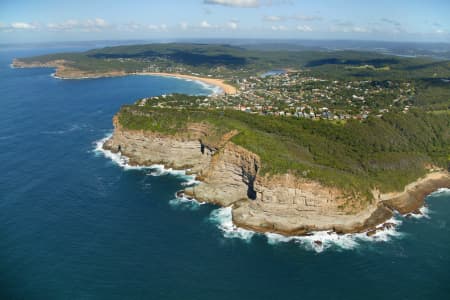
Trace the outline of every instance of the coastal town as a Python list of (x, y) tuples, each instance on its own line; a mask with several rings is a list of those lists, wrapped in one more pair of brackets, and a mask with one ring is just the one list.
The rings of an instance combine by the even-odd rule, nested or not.
[(307, 71), (289, 71), (279, 70), (256, 76), (252, 76), (243, 79), (235, 78), (229, 82), (236, 88), (236, 93), (215, 93), (208, 97), (183, 97), (172, 95), (166, 95), (141, 99), (140, 106), (147, 105), (155, 107), (190, 108), (217, 109), (232, 109), (254, 114), (313, 119), (321, 119), (335, 121), (351, 119), (365, 119), (370, 115), (381, 117), (385, 112), (393, 111), (406, 113), (413, 106), (415, 91), (413, 84), (409, 82), (388, 80), (384, 81), (366, 80), (330, 80), (314, 76)]

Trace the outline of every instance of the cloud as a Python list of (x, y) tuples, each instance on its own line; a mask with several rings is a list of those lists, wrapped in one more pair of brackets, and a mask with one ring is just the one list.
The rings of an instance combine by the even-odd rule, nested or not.
[(116, 26), (114, 28), (120, 31), (135, 32), (139, 31), (140, 32), (150, 31), (157, 32), (165, 32), (169, 31), (169, 26), (165, 24), (158, 24), (160, 25), (154, 24), (144, 24), (132, 22), (131, 22), (129, 23), (128, 23)]
[(187, 30), (189, 28), (189, 24), (186, 22), (183, 22), (179, 23), (179, 26), (181, 30)]
[(406, 33), (407, 31), (402, 25), (401, 23), (395, 20), (386, 18), (381, 18), (380, 20), (385, 26), (385, 28), (382, 28), (379, 30), (384, 31), (382, 30), (392, 33)]
[(330, 31), (331, 32), (353, 33), (367, 33), (372, 32), (377, 30), (363, 26), (361, 26), (355, 25), (355, 24), (349, 21), (343, 21), (337, 20), (333, 26), (331, 26)]
[(227, 23), (227, 28), (233, 30), (239, 29), (238, 28), (238, 22), (236, 21), (231, 21)]
[[(163, 32), (168, 30), (168, 26), (166, 24), (156, 25), (151, 24), (146, 26), (146, 29), (153, 31)], [(144, 28), (145, 30), (145, 27)]]
[(385, 23), (396, 26), (401, 26), (401, 24), (397, 21), (391, 19), (385, 18), (381, 18), (380, 20)]
[(270, 28), (274, 31), (285, 31), (289, 29), (287, 27), (282, 25), (278, 25), (278, 26), (275, 25)]
[(200, 23), (200, 27), (203, 28), (207, 28), (205, 29), (209, 28), (212, 28), (213, 26), (209, 23), (207, 21), (203, 21)]
[(51, 23), (47, 24), (47, 29), (54, 31), (81, 31), (85, 32), (100, 31), (111, 26), (103, 19), (101, 18), (94, 18), (96, 19), (80, 20), (70, 19), (60, 23)]
[(449, 32), (441, 24), (437, 22), (433, 22), (431, 25), (432, 33), (439, 35), (447, 34)]
[(355, 26), (351, 28), (351, 31), (355, 33), (367, 33), (372, 31), (371, 29), (364, 27)]
[(322, 17), (318, 16), (310, 15), (312, 16), (304, 15), (296, 15), (291, 17), (292, 19), (302, 21), (318, 21), (322, 20)]
[(37, 26), (30, 23), (22, 22), (13, 22), (15, 23), (11, 23), (10, 27), (11, 29), (26, 30), (32, 30), (37, 28)]
[(232, 7), (238, 7), (253, 8), (260, 7), (262, 3), (258, 0), (204, 0), (204, 4), (218, 5)]
[(228, 22), (220, 24), (212, 24), (205, 20), (200, 23), (199, 25), (195, 26), (190, 26), (189, 29), (192, 30), (199, 30), (206, 31), (204, 30), (224, 31), (234, 31), (239, 29), (239, 20), (235, 19), (232, 19), (228, 21)]
[(310, 26), (306, 25), (299, 25), (295, 28), (299, 31), (302, 32), (312, 32), (313, 30)]
[(15, 22), (8, 24), (4, 24), (0, 23), (0, 31), (5, 32), (25, 31), (29, 31), (40, 30), (41, 26), (39, 23), (19, 22)]
[(285, 17), (281, 16), (264, 16), (263, 19), (264, 21), (271, 22), (277, 22), (284, 21), (285, 19)]
[(341, 27), (350, 27), (355, 25), (352, 22), (348, 21), (346, 21), (336, 20), (335, 23), (336, 26)]
[(303, 21), (307, 22), (318, 21), (322, 20), (322, 17), (318, 16), (298, 15), (285, 16), (277, 15), (268, 15), (270, 16), (265, 16), (263, 17), (263, 21), (270, 22), (279, 22), (291, 20), (296, 21)]

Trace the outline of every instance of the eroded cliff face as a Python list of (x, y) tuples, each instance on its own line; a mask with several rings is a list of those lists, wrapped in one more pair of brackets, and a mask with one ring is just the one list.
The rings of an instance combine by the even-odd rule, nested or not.
[(371, 219), (377, 217), (376, 226), (393, 216), (390, 210), (375, 203), (367, 204), (345, 194), (340, 189), (326, 187), (316, 182), (296, 177), (290, 174), (260, 177), (256, 182), (255, 187), (257, 196), (255, 201), (244, 201), (238, 202), (233, 210), (233, 220), (235, 224), (241, 227), (258, 231), (266, 231), (290, 235), (301, 235), (312, 231), (325, 230), (333, 230), (337, 232), (356, 232), (370, 226)]
[(124, 130), (120, 124), (116, 115), (113, 120), (115, 129), (112, 137), (104, 144), (104, 148), (116, 153), (119, 152), (123, 155), (129, 158), (129, 163), (133, 165), (147, 165), (162, 164), (169, 168), (180, 169), (187, 169), (196, 174), (202, 175), (203, 171), (207, 169), (210, 163), (214, 150), (204, 146), (200, 141), (207, 133), (207, 128), (200, 125), (189, 127), (189, 136), (185, 135), (175, 136), (166, 136), (151, 132), (139, 130)]
[(217, 153), (213, 157), (208, 166), (202, 173), (200, 179), (204, 182), (197, 186), (185, 190), (185, 193), (194, 197), (199, 200), (217, 204), (223, 206), (228, 206), (240, 200), (246, 200), (251, 201), (257, 197), (254, 188), (254, 184), (260, 164), (260, 160), (258, 156), (241, 147), (236, 145), (231, 142), (227, 142), (225, 146)]
[(113, 137), (105, 143), (104, 147), (113, 151), (119, 151), (130, 159), (131, 164), (145, 165), (162, 164), (177, 169), (190, 169), (203, 183), (185, 190), (186, 195), (194, 197), (198, 200), (225, 206), (233, 205), (232, 215), (234, 223), (240, 227), (261, 232), (272, 232), (288, 235), (302, 235), (312, 231), (323, 230), (332, 230), (339, 233), (350, 233), (371, 230), (392, 217), (394, 209), (402, 213), (412, 212), (421, 207), (425, 196), (438, 188), (450, 186), (450, 176), (444, 171), (433, 173), (409, 186), (401, 193), (382, 194), (375, 192), (373, 201), (362, 201), (358, 195), (348, 195), (339, 189), (324, 186), (316, 182), (289, 174), (270, 176), (260, 174), (261, 160), (257, 155), (229, 141), (237, 132), (226, 133), (215, 145), (204, 143), (212, 129), (203, 124), (190, 124), (184, 133), (173, 136), (165, 136), (151, 132), (124, 130), (115, 116), (114, 121), (115, 129)]

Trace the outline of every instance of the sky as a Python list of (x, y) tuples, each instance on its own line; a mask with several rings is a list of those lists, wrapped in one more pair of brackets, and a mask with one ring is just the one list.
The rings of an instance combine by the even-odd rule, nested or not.
[(103, 40), (131, 40), (135, 39), (154, 40), (171, 40), (185, 38), (297, 39), (411, 41), (436, 42), (450, 42), (450, 0), (375, 0), (369, 1), (357, 0), (213, 0), (78, 0), (74, 1), (50, 0), (0, 0), (0, 43)]

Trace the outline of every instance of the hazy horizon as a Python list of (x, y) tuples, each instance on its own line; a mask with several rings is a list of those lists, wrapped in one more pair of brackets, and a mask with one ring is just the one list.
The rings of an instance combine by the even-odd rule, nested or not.
[(191, 39), (218, 38), (222, 39), (241, 38), (328, 40), (350, 40), (406, 42), (450, 42), (450, 2), (441, 0), (424, 1), (379, 1), (375, 3), (367, 1), (345, 1), (329, 0), (310, 2), (290, 0), (221, 0), (159, 1), (143, 1), (132, 0), (125, 2), (100, 0), (96, 1), (81, 0), (73, 3), (63, 3), (53, 0), (33, 1), (15, 0), (4, 0), (0, 5), (0, 43), (22, 43), (72, 41), (117, 40)]

